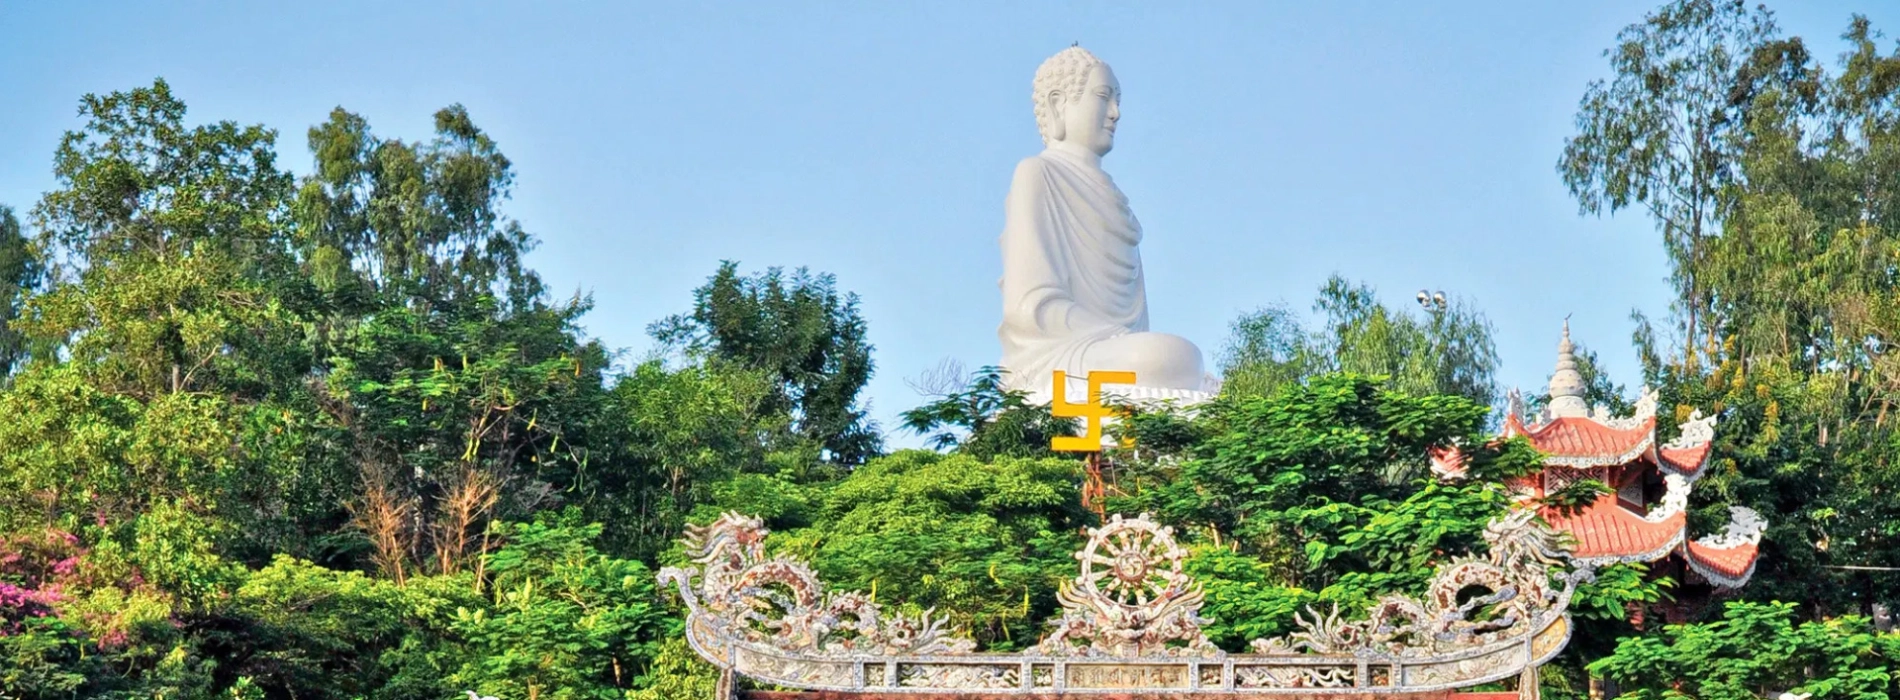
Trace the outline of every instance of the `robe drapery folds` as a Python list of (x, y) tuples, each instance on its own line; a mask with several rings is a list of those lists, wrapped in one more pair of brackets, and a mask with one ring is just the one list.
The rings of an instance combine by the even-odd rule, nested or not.
[(1001, 287), (1004, 306), (999, 335), (1010, 388), (1043, 393), (1054, 370), (1080, 371), (1087, 348), (1103, 340), (1149, 329), (1142, 265), (1138, 247), (1143, 233), (1124, 196), (1103, 169), (1076, 155), (1052, 148), (1018, 164), (1006, 202), (1006, 219), (1001, 241), (1004, 265)]

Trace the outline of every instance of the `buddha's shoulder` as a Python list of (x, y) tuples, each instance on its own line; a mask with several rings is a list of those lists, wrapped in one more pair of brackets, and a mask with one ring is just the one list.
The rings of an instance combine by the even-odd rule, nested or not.
[(1041, 180), (1055, 165), (1045, 154), (1035, 154), (1027, 157), (1018, 162), (1014, 172), (1014, 177), (1019, 183), (1029, 179)]

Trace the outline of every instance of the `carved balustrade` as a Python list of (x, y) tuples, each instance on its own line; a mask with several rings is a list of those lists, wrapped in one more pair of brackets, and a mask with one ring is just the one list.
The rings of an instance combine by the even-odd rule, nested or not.
[(689, 609), (686, 634), (695, 651), (722, 670), (721, 694), (731, 695), (735, 674), (774, 686), (870, 696), (959, 693), (981, 696), (1194, 695), (1401, 695), (1469, 687), (1516, 676), (1534, 697), (1536, 668), (1564, 648), (1571, 631), (1567, 608), (1577, 585), (1592, 576), (1588, 567), (1570, 567), (1552, 531), (1526, 509), (1492, 522), (1485, 532), (1489, 553), (1455, 560), (1439, 567), (1424, 597), (1384, 595), (1358, 620), (1309, 609), (1290, 636), (1253, 641), (1250, 653), (1229, 654), (1212, 645), (1201, 631), (1202, 590), (1182, 569), (1186, 554), (1168, 529), (1143, 516), (1126, 520), (1119, 515), (1091, 532), (1077, 556), (1080, 572), (1058, 592), (1064, 611), (1042, 643), (1024, 653), (976, 653), (973, 641), (952, 635), (943, 617), (894, 615), (860, 593), (826, 591), (808, 565), (794, 558), (764, 556), (765, 530), (759, 520), (732, 513), (687, 535), (695, 566), (664, 569), (660, 580), (676, 584)]

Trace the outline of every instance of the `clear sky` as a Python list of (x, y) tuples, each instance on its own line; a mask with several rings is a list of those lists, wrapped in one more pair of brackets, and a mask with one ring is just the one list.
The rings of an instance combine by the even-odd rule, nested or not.
[[(53, 184), (49, 164), (61, 132), (75, 128), (78, 97), (168, 80), (196, 121), (233, 120), (277, 128), (283, 165), (307, 173), (306, 131), (339, 104), (366, 117), (379, 136), (427, 139), (434, 110), (459, 101), (516, 164), (518, 182), (508, 212), (543, 241), (530, 260), (558, 292), (591, 292), (596, 303), (585, 330), (636, 359), (651, 348), (645, 325), (689, 306), (691, 292), (723, 259), (826, 271), (862, 297), (879, 368), (868, 395), (886, 428), (919, 399), (902, 381), (949, 357), (974, 367), (997, 361), (1002, 202), (1015, 161), (1040, 149), (1030, 106), (1030, 81), (1040, 61), (1076, 40), (1113, 65), (1125, 92), (1115, 151), (1104, 161), (1142, 220), (1152, 324), (1215, 351), (1239, 312), (1278, 301), (1303, 309), (1331, 273), (1373, 284), (1389, 302), (1408, 305), (1418, 288), (1442, 289), (1477, 305), (1496, 326), (1504, 384), (1531, 387), (1547, 380), (1563, 316), (1621, 382), (1637, 380), (1630, 310), (1665, 314), (1670, 292), (1659, 237), (1641, 215), (1582, 219), (1553, 168), (1587, 81), (1608, 75), (1601, 52), (1654, 2), (1324, 3), (1210, 2), (827, 2), (665, 3), (599, 2), (0, 2), (0, 201), (24, 212)], [(1900, 5), (1889, 0), (1774, 2), (1782, 27), (1831, 61), (1852, 11), (1869, 15), (1877, 29), (1900, 33)]]

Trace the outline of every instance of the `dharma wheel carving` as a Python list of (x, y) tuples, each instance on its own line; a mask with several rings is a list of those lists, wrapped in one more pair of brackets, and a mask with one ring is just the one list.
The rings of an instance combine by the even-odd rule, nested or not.
[(1190, 655), (1218, 652), (1200, 631), (1202, 620), (1197, 614), (1204, 597), (1198, 585), (1183, 571), (1187, 552), (1175, 542), (1171, 529), (1154, 523), (1145, 514), (1132, 520), (1115, 514), (1103, 527), (1090, 529), (1088, 543), (1074, 556), (1080, 562), (1080, 574), (1057, 593), (1066, 613), (1058, 620), (1056, 630), (1037, 647), (1045, 654), (1122, 657), (1152, 655)]
[(809, 565), (792, 557), (766, 557), (762, 521), (732, 512), (688, 534), (684, 541), (694, 565), (662, 569), (660, 580), (675, 585), (688, 608), (686, 635), (696, 652), (722, 670), (721, 697), (731, 696), (738, 675), (767, 685), (855, 694), (968, 693), (979, 695), (1050, 695), (1165, 694), (1254, 696), (1323, 691), (1330, 695), (1395, 694), (1456, 689), (1516, 676), (1534, 680), (1536, 668), (1560, 651), (1570, 636), (1568, 606), (1577, 585), (1593, 575), (1589, 566), (1572, 567), (1554, 532), (1529, 509), (1493, 521), (1486, 530), (1487, 554), (1456, 559), (1438, 568), (1425, 596), (1384, 595), (1362, 616), (1347, 620), (1337, 609), (1298, 617), (1298, 630), (1284, 638), (1255, 640), (1250, 653), (1229, 654), (1212, 645), (1201, 630), (1202, 588), (1185, 572), (1186, 553), (1169, 529), (1145, 516), (1112, 519), (1089, 532), (1088, 541), (1076, 555), (1079, 573), (1057, 593), (1065, 610), (1043, 641), (1026, 653), (977, 653), (973, 642), (952, 633), (941, 617), (892, 615), (864, 594), (826, 591)]

